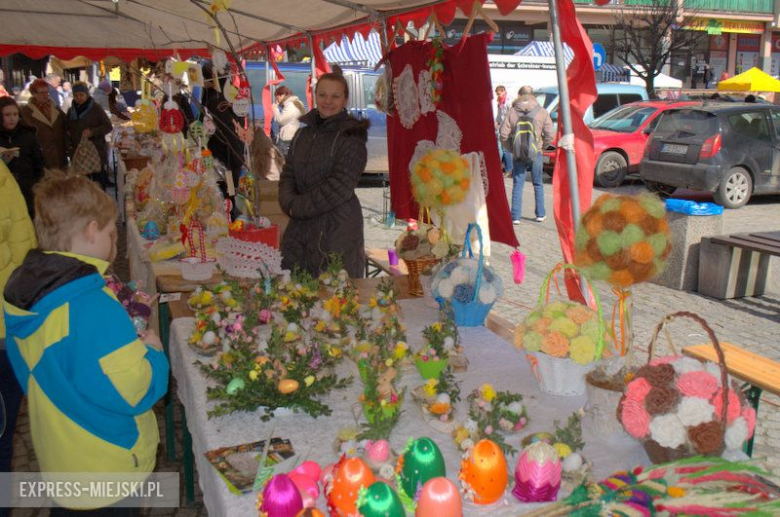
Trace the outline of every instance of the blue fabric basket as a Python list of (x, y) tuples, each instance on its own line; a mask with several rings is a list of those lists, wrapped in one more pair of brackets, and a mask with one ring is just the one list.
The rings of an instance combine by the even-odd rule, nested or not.
[(462, 302), (453, 298), (449, 300), (451, 304), (455, 323), (460, 327), (474, 327), (484, 325), (485, 320), (495, 302), (488, 304), (482, 303), (479, 299), (479, 293), (481, 286), (484, 266), (483, 241), (481, 229), (478, 224), (470, 223), (468, 227), (464, 241), (464, 245), (461, 258), (474, 258), (474, 254), (470, 242), (470, 234), (473, 228), (476, 230), (480, 246), (480, 253), (478, 261), (478, 267), (472, 300), (469, 302)]

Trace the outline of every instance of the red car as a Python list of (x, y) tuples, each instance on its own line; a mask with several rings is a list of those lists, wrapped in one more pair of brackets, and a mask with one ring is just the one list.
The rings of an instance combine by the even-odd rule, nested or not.
[[(667, 109), (701, 104), (701, 101), (642, 101), (623, 105), (601, 116), (590, 125), (594, 138), (594, 148), (596, 159), (594, 182), (597, 186), (609, 188), (621, 185), (628, 173), (637, 172), (642, 158), (647, 139), (660, 119), (660, 115)], [(555, 151), (550, 148), (543, 155), (545, 172), (552, 174), (555, 162)]]

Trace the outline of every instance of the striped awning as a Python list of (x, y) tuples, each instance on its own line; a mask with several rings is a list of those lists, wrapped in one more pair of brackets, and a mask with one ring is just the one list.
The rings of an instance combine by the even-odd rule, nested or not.
[(360, 33), (356, 33), (351, 41), (344, 35), (340, 43), (334, 42), (323, 50), (328, 63), (352, 66), (374, 67), (381, 60), (382, 56), (380, 38), (377, 32), (373, 31), (368, 34), (368, 39), (364, 39)]
[[(553, 44), (547, 41), (533, 41), (517, 52), (513, 55), (520, 56), (553, 57), (555, 56), (555, 52)], [(574, 53), (568, 46), (564, 44), (564, 53), (567, 66), (574, 59)]]
[(604, 63), (600, 69), (596, 72), (597, 82), (629, 82), (630, 78), (630, 74), (628, 68), (606, 63)]

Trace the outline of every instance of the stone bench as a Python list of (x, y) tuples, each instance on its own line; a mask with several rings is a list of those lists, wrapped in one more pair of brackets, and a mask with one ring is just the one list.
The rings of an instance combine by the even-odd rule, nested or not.
[(746, 233), (702, 238), (699, 261), (698, 292), (707, 296), (720, 299), (729, 299), (750, 296), (764, 295), (769, 277), (769, 265), (771, 256), (780, 256), (780, 232), (761, 232), (759, 233)]

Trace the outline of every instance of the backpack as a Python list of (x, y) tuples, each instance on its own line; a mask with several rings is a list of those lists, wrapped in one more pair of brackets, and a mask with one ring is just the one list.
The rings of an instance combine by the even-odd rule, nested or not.
[(521, 114), (516, 123), (512, 143), (512, 152), (514, 159), (522, 161), (526, 163), (532, 163), (536, 158), (541, 146), (537, 139), (535, 116), (541, 108), (537, 106), (530, 111), (522, 114)]

